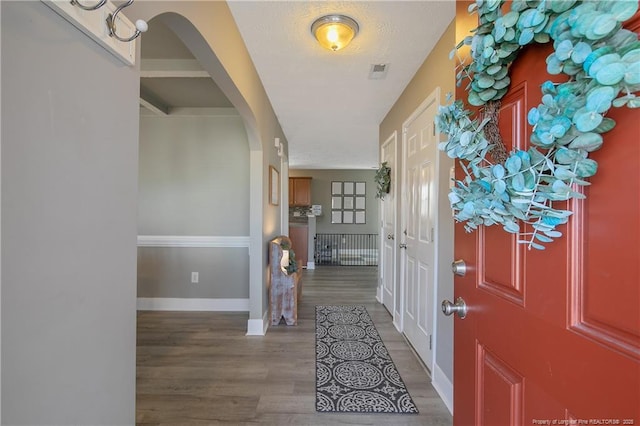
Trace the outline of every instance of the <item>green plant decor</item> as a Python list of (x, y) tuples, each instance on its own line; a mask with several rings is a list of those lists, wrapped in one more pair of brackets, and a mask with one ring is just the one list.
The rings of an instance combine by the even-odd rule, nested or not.
[(387, 163), (388, 162), (383, 162), (380, 167), (376, 172), (374, 179), (377, 186), (376, 198), (384, 199), (385, 195), (389, 193), (390, 189), (391, 177), (391, 170)]
[[(637, 0), (579, 2), (575, 0), (514, 0), (509, 11), (502, 13), (503, 0), (477, 0), (468, 10), (479, 14), (479, 26), (454, 49), (452, 56), (462, 45), (470, 45), (472, 62), (465, 64), (461, 59), (457, 69), (457, 86), (469, 78), (468, 103), (483, 108), (484, 120), (474, 119), (460, 100), (440, 106), (436, 121), (438, 128), (449, 138), (439, 146), (452, 158), (459, 159), (465, 178), (456, 181), (449, 197), (457, 221), (465, 222), (465, 228), (469, 233), (482, 225), (502, 225), (505, 231), (519, 235), (518, 242), (526, 244), (530, 248), (540, 249), (563, 234), (555, 228), (567, 222), (572, 211), (554, 207), (554, 202), (586, 198), (579, 187), (591, 184), (586, 179), (595, 176), (598, 164), (588, 155), (603, 145), (603, 134), (614, 128), (615, 121), (605, 116), (611, 107), (639, 108), (640, 101), (640, 43), (636, 33), (622, 28), (622, 23), (632, 17), (638, 9)], [(553, 42), (554, 51), (546, 60), (548, 74), (566, 74), (567, 82), (557, 83), (547, 81), (541, 86), (542, 103), (528, 111), (528, 123), (532, 126), (531, 147), (527, 150), (505, 151), (497, 131), (497, 115), (500, 99), (506, 94), (510, 84), (509, 68), (523, 46), (533, 43)]]
[(285, 268), (287, 275), (290, 275), (298, 271), (297, 261), (296, 260), (294, 251), (289, 243), (285, 241), (282, 241), (280, 245), (283, 250), (288, 250), (289, 252), (289, 264)]
[(287, 275), (290, 275), (298, 271), (298, 268), (294, 250), (293, 249), (289, 249), (289, 265), (285, 268), (287, 272)]

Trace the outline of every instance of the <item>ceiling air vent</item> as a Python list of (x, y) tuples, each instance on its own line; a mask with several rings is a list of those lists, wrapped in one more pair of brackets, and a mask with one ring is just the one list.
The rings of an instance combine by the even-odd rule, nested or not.
[(389, 66), (389, 64), (372, 64), (370, 68), (369, 77), (369, 79), (383, 79), (386, 77)]

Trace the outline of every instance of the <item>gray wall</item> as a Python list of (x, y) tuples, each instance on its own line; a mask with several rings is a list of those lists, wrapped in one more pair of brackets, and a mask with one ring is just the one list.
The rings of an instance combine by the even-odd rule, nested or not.
[(249, 236), (249, 151), (247, 138), (242, 119), (237, 116), (141, 116), (140, 121), (139, 220), (138, 229), (140, 235), (186, 235)]
[(2, 167), (2, 310), (2, 424), (38, 424), (129, 425), (135, 423), (136, 245), (138, 102), (139, 71), (121, 63), (40, 2), (2, 2)]
[[(242, 119), (236, 116), (142, 116), (140, 122), (139, 219), (138, 227), (140, 235), (198, 236), (249, 236), (249, 147)], [(249, 260), (247, 248), (139, 247), (138, 252), (138, 297), (209, 298), (249, 298)], [(199, 283), (190, 283), (191, 272), (199, 272)]]
[[(289, 169), (289, 177), (299, 177), (303, 176), (312, 177), (311, 195), (312, 203), (322, 205), (322, 216), (317, 217), (317, 233), (343, 233), (352, 234), (379, 233), (379, 223), (378, 200), (375, 196), (376, 192), (376, 185), (374, 181), (375, 170), (348, 170), (334, 169), (330, 170), (312, 169)], [(366, 224), (331, 224), (331, 181), (341, 181), (366, 182)]]
[[(249, 287), (248, 248), (205, 248), (183, 247), (140, 247), (138, 251), (138, 297), (155, 298), (161, 297), (172, 298), (192, 298), (249, 299)], [(191, 283), (190, 279), (192, 271), (199, 272), (199, 283)]]
[[(398, 134), (398, 144), (397, 167), (401, 170), (402, 156), (401, 152), (402, 138), (402, 126), (404, 122), (433, 91), (436, 87), (440, 87), (441, 104), (445, 104), (447, 92), (455, 93), (455, 81), (454, 62), (449, 59), (448, 54), (455, 45), (455, 19), (448, 27), (432, 51), (412, 79), (380, 125), (380, 143), (384, 143), (396, 130)], [(437, 301), (445, 299), (453, 300), (453, 278), (450, 268), (453, 257), (453, 220), (448, 199), (449, 185), (449, 171), (454, 162), (441, 151), (438, 159), (439, 175), (438, 222), (437, 226), (438, 248)], [(436, 364), (452, 383), (453, 380), (453, 317), (446, 317), (438, 312), (437, 323), (437, 331)], [(397, 223), (401, 222), (402, 212), (398, 207)], [(401, 194), (403, 189), (399, 185), (398, 189)], [(399, 281), (400, 268), (397, 268)], [(397, 197), (399, 204), (401, 197)]]
[[(1, 418), (2, 420), (2, 371), (1, 367), (2, 361), (2, 329), (1, 325), (2, 311), (1, 307), (2, 305), (2, 299), (1, 295), (2, 291), (2, 249), (1, 251), (2, 244), (0, 244), (0, 424), (2, 423)], [(1, 194), (2, 175), (1, 158), (2, 146), (1, 142), (2, 140), (1, 133), (2, 123), (0, 118), (0, 192)], [(0, 195), (0, 243), (2, 240), (2, 231), (1, 221), (2, 213), (2, 205), (1, 201), (2, 197)], [(2, 102), (0, 102), (0, 117), (2, 117), (2, 110), (1, 106)], [(2, 9), (0, 6), (0, 22), (1, 24)], [(2, 68), (0, 65), (0, 80), (1, 82)], [(0, 100), (2, 95), (1, 89), (2, 85), (0, 83)], [(2, 32), (0, 30), (0, 46), (1, 44), (1, 36)]]

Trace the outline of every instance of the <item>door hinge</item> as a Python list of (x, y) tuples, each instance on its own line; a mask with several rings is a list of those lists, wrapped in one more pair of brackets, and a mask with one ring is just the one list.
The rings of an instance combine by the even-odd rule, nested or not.
[(430, 234), (432, 244), (434, 241), (434, 229), (432, 226)]
[(429, 335), (429, 350), (432, 350), (432, 335)]

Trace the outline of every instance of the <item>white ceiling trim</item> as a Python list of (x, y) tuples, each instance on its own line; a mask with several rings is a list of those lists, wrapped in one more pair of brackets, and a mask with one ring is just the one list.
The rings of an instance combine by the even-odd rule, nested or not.
[(139, 104), (147, 110), (154, 114), (154, 115), (163, 116), (167, 116), (169, 111), (162, 108), (155, 105), (149, 101), (144, 99), (145, 98), (139, 98)]
[(197, 60), (193, 59), (143, 59), (141, 63), (141, 78), (210, 78), (210, 74), (201, 67)]
[(141, 78), (211, 78), (209, 74), (205, 71), (181, 71), (169, 70), (159, 71), (161, 70), (153, 71), (142, 71), (142, 69), (140, 74)]

